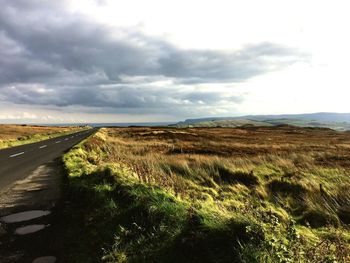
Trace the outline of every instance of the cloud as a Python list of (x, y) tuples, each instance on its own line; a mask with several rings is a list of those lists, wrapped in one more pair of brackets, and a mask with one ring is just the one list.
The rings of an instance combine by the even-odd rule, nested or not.
[(230, 83), (239, 83), (269, 72), (279, 70), (301, 61), (307, 61), (309, 56), (297, 50), (272, 43), (262, 43), (244, 46), (240, 50), (226, 51), (204, 50), (187, 50), (181, 49), (159, 38), (144, 35), (135, 28), (116, 28), (98, 24), (86, 17), (68, 12), (65, 7), (67, 1), (26, 1), (22, 0), (0, 1), (1, 6), (0, 13), (0, 100), (17, 104), (44, 105), (51, 105), (59, 107), (78, 106), (109, 112), (154, 112), (165, 109), (176, 114), (178, 108), (207, 108), (223, 104), (228, 105), (240, 103), (245, 98), (240, 94), (236, 94), (234, 90), (216, 91), (209, 89), (204, 90), (196, 88), (203, 84)]
[(0, 114), (0, 120), (4, 119), (7, 120), (11, 120), (26, 119), (30, 119), (34, 120), (38, 119), (38, 116), (35, 114), (30, 113), (26, 112), (23, 112), (19, 114)]
[(111, 88), (99, 87), (92, 89), (87, 89), (83, 87), (63, 88), (49, 88), (39, 85), (33, 85), (22, 84), (14, 86), (8, 87), (2, 89), (1, 94), (2, 99), (16, 104), (49, 106), (47, 105), (53, 105), (59, 107), (79, 106), (92, 109), (92, 111), (110, 113), (130, 113), (139, 114), (160, 112), (170, 114), (174, 112), (184, 115), (189, 114), (196, 107), (198, 112), (200, 107), (218, 107), (217, 105), (225, 106), (239, 103), (244, 99), (240, 96), (227, 93), (212, 91), (205, 91), (197, 89), (191, 89), (187, 88), (183, 90), (175, 87), (168, 88), (160, 87), (134, 87), (131, 85), (125, 85)]

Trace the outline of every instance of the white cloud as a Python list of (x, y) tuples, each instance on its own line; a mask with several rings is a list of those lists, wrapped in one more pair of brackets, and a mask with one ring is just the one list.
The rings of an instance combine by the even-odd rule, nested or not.
[[(350, 20), (348, 13), (350, 2), (343, 0), (308, 1), (252, 0), (241, 1), (223, 0), (181, 0), (177, 1), (155, 0), (144, 1), (138, 0), (78, 0), (42, 3), (38, 1), (29, 2), (15, 0), (10, 3), (16, 6), (10, 12), (5, 8), (1, 11), (8, 16), (4, 21), (0, 36), (0, 74), (0, 116), (9, 119), (24, 118), (23, 111), (35, 115), (38, 120), (66, 121), (76, 119), (107, 121), (146, 120), (174, 120), (190, 117), (217, 115), (229, 116), (242, 114), (315, 112), (320, 111), (333, 111), (350, 112), (348, 101), (350, 81), (347, 70), (350, 57), (350, 38), (347, 33)], [(23, 113), (4, 109), (5, 103), (12, 103)], [(24, 17), (19, 22), (18, 16)]]
[(83, 5), (81, 1), (71, 1), (72, 10), (86, 14), (101, 22), (113, 26), (136, 27), (147, 34), (152, 34), (169, 39), (175, 44), (184, 48), (213, 49), (238, 49), (247, 44), (266, 42), (283, 44), (301, 49), (312, 54), (314, 66), (321, 64), (343, 69), (350, 59), (350, 38), (347, 33), (350, 20), (348, 13), (350, 6), (349, 1), (343, 0), (332, 1), (328, 0), (311, 0), (307, 1), (299, 0), (288, 1), (272, 0), (247, 0), (243, 1), (221, 0), (213, 0), (189, 1), (185, 0), (173, 1), (156, 0), (144, 1), (135, 0), (125, 1), (106, 0), (101, 6), (95, 1), (89, 1), (90, 4)]

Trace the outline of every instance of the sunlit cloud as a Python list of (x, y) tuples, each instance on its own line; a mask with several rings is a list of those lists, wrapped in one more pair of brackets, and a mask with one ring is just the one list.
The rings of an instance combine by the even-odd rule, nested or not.
[[(160, 1), (152, 1), (135, 11), (135, 16), (128, 16), (122, 13), (130, 13), (134, 2), (128, 4), (120, 1), (87, 1), (83, 4), (79, 1), (26, 1), (20, 0), (8, 1), (0, 0), (0, 94), (0, 114), (3, 118), (13, 116), (25, 116), (15, 112), (16, 108), (28, 113), (38, 111), (49, 112), (47, 120), (58, 121), (58, 116), (70, 115), (79, 120), (83, 116), (88, 121), (99, 119), (102, 123), (107, 120), (123, 121), (128, 118), (133, 121), (154, 120), (178, 120), (189, 117), (228, 116), (249, 113), (273, 113), (292, 112), (296, 107), (298, 111), (320, 111), (326, 98), (344, 98), (347, 81), (342, 71), (334, 65), (342, 66), (342, 59), (334, 60), (323, 54), (329, 54), (332, 46), (322, 53), (323, 42), (313, 50), (314, 44), (304, 32), (315, 32), (315, 39), (320, 38), (315, 23), (304, 18), (305, 10), (301, 11), (303, 23), (291, 21), (286, 9), (273, 1), (281, 13), (267, 9), (264, 15), (249, 9), (253, 4), (262, 5), (256, 2), (239, 4), (221, 0), (220, 5), (207, 0), (202, 3), (202, 12), (197, 12), (198, 5), (188, 4), (181, 19), (168, 11)], [(318, 91), (325, 89), (331, 78), (338, 86), (332, 87), (333, 95), (312, 97)], [(183, 10), (185, 3), (170, 4), (174, 12)], [(329, 103), (327, 110), (340, 111), (339, 103)], [(232, 11), (236, 16), (229, 16), (229, 6), (241, 9), (245, 12)], [(304, 97), (298, 107), (291, 106), (298, 96)], [(298, 10), (299, 2), (287, 4), (293, 10)], [(340, 38), (327, 26), (324, 32), (331, 32), (334, 39)], [(342, 42), (338, 47), (333, 53), (339, 54), (344, 46)], [(317, 75), (326, 69), (329, 75)], [(155, 10), (151, 6), (158, 4), (160, 9)], [(324, 13), (328, 6), (321, 6)], [(342, 53), (346, 58), (348, 51)], [(321, 18), (317, 13), (315, 19)], [(336, 18), (334, 26), (339, 23)], [(250, 10), (251, 14), (244, 16)]]

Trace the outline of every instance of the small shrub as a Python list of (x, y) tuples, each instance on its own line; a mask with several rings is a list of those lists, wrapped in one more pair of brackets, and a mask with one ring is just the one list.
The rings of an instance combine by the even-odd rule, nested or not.
[(338, 213), (339, 218), (342, 222), (346, 224), (350, 224), (350, 206), (345, 206), (347, 207), (343, 207), (339, 208)]
[(306, 189), (301, 185), (300, 184), (288, 181), (283, 181), (275, 179), (268, 183), (268, 189), (273, 193), (283, 193), (288, 195), (289, 194), (293, 195), (293, 197), (302, 198), (305, 193), (306, 193)]
[(305, 212), (300, 220), (300, 223), (311, 226), (311, 227), (316, 228), (322, 227), (330, 225), (337, 226), (339, 225), (339, 220), (336, 216), (324, 211), (316, 210), (310, 210)]
[[(250, 236), (250, 240), (240, 245), (239, 256), (240, 261), (246, 263), (258, 263), (263, 262), (274, 263), (276, 262), (281, 263), (304, 262), (300, 247), (300, 238), (295, 228), (294, 220), (292, 221), (284, 228), (277, 218), (271, 214), (264, 213), (259, 215), (268, 223), (263, 227), (247, 227), (246, 231)], [(264, 239), (259, 238), (260, 232), (262, 231)]]
[(247, 186), (254, 186), (259, 184), (259, 180), (258, 179), (253, 173), (249, 173), (242, 171), (232, 171), (232, 170), (225, 167), (219, 167), (218, 169), (219, 177), (220, 181), (229, 184), (240, 183)]

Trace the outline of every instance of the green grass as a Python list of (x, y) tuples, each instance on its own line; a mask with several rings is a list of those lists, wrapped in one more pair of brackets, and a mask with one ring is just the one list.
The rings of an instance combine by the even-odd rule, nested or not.
[(346, 189), (350, 184), (347, 169), (316, 166), (312, 157), (300, 154), (259, 156), (255, 158), (228, 158), (213, 156), (200, 156), (164, 154), (149, 150), (155, 146), (166, 149), (162, 144), (142, 141), (135, 138), (131, 141), (124, 142), (123, 137), (102, 129), (98, 133), (79, 144), (64, 156), (69, 183), (65, 193), (69, 204), (64, 212), (68, 230), (65, 234), (65, 261), (70, 262), (288, 262), (347, 262), (350, 258), (350, 233), (347, 223), (350, 199)]
[[(90, 171), (88, 175), (83, 171), (79, 175), (73, 172), (69, 181), (69, 199), (74, 200), (80, 200), (71, 205), (66, 212), (68, 218), (73, 214), (75, 218), (67, 221), (74, 225), (70, 225), (66, 245), (68, 262), (98, 262), (102, 257), (104, 262), (123, 262), (123, 258), (133, 261), (138, 262), (147, 258), (151, 255), (157, 254), (161, 256), (168, 243), (172, 242), (181, 232), (186, 222), (188, 205), (180, 201), (160, 189), (148, 187), (126, 179), (116, 167), (106, 167), (102, 170)], [(77, 235), (81, 236), (79, 240), (71, 239)], [(85, 222), (89, 220), (87, 225), (82, 225), (78, 222)], [(79, 147), (73, 151), (79, 151)], [(77, 223), (76, 228), (73, 223)]]
[(28, 144), (38, 142), (40, 141), (58, 137), (70, 134), (78, 131), (82, 129), (73, 129), (73, 130), (50, 133), (42, 134), (40, 133), (26, 136), (22, 136), (16, 139), (4, 140), (0, 140), (0, 149), (6, 148)]

